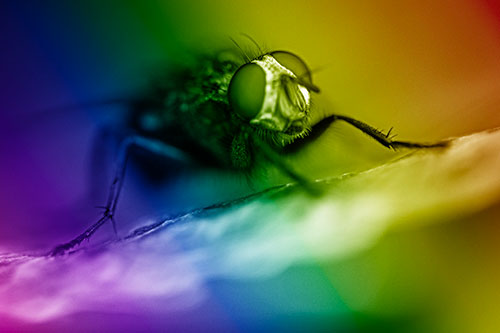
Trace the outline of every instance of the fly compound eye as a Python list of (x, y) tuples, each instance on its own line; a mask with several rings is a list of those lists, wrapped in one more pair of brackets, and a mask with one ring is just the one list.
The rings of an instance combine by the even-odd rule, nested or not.
[(228, 99), (231, 106), (238, 116), (246, 120), (253, 119), (258, 114), (262, 107), (264, 100), (266, 83), (266, 79), (264, 71), (258, 65), (250, 63), (251, 64), (246, 64), (239, 68), (232, 78), (228, 90)]
[(276, 59), (281, 65), (285, 67), (291, 71), (296, 75), (298, 79), (300, 84), (301, 84), (310, 90), (315, 92), (319, 92), (319, 88), (312, 83), (312, 77), (311, 72), (305, 62), (299, 57), (290, 52), (284, 51), (274, 51), (269, 54)]

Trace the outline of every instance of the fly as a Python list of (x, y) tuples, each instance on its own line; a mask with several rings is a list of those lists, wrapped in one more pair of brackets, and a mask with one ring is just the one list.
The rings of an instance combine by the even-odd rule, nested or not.
[(248, 173), (255, 164), (255, 157), (259, 155), (271, 162), (281, 171), (309, 191), (315, 191), (310, 181), (295, 171), (292, 166), (284, 162), (279, 156), (287, 146), (314, 136), (319, 127), (337, 121), (348, 123), (389, 149), (408, 148), (433, 148), (446, 146), (446, 141), (430, 144), (394, 140), (390, 133), (384, 133), (365, 123), (350, 117), (332, 113), (319, 117), (311, 106), (311, 101), (321, 90), (313, 83), (311, 70), (301, 58), (292, 52), (282, 51), (262, 52), (256, 42), (259, 53), (256, 57), (248, 57), (235, 42), (241, 52), (242, 60), (222, 59), (217, 56), (207, 56), (200, 59), (194, 68), (172, 71), (164, 80), (159, 80), (147, 94), (129, 103), (130, 113), (129, 124), (133, 134), (125, 138), (122, 142), (115, 172), (102, 217), (76, 238), (53, 249), (50, 255), (57, 255), (66, 253), (90, 237), (106, 222), (111, 221), (116, 234), (115, 214), (131, 146), (138, 147), (159, 156), (182, 161), (189, 161)]

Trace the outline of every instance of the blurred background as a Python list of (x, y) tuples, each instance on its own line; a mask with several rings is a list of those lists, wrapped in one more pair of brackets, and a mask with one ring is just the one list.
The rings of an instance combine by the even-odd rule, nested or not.
[[(313, 71), (313, 80), (322, 90), (314, 106), (351, 116), (383, 129), (393, 128), (399, 139), (430, 142), (444, 138), (461, 136), (500, 126), (500, 2), (495, 0), (387, 1), (348, 2), (344, 1), (168, 1), (1, 1), (0, 6), (0, 88), (0, 252), (44, 250), (75, 235), (100, 216), (94, 206), (103, 203), (112, 168), (113, 147), (99, 141), (99, 128), (107, 119), (120, 116), (120, 106), (81, 108), (81, 104), (132, 94), (145, 85), (157, 68), (190, 64), (191, 55), (231, 47), (230, 37), (251, 48), (241, 33), (249, 34), (266, 50), (289, 50), (302, 57)], [(134, 225), (138, 217), (157, 212), (178, 212), (246, 194), (250, 191), (241, 181), (214, 170), (207, 172), (195, 170), (183, 173), (160, 190), (132, 180), (126, 184), (119, 218), (122, 228)], [(314, 179), (365, 169), (395, 157), (351, 128), (335, 124), (333, 128), (313, 144), (288, 158), (297, 169)], [(388, 239), (370, 254), (330, 266), (318, 275), (311, 273), (312, 279), (338, 275), (327, 270), (391, 270), (404, 262), (411, 267), (404, 259), (391, 257), (390, 252), (403, 246), (408, 256), (425, 250), (431, 258), (435, 250), (460, 251), (462, 236), (447, 245), (441, 245), (449, 231), (441, 226)], [(494, 221), (497, 213), (483, 212), (479, 220)], [(489, 232), (479, 228), (475, 234), (478, 242)], [(402, 295), (407, 285), (400, 285), (396, 295)], [(130, 178), (140, 177), (139, 171), (132, 169)], [(318, 285), (336, 289), (323, 280)], [(458, 270), (450, 260), (449, 272)], [(439, 263), (448, 261), (447, 255), (445, 251)], [(398, 324), (392, 318), (387, 327)], [(103, 238), (112, 230), (105, 230)]]

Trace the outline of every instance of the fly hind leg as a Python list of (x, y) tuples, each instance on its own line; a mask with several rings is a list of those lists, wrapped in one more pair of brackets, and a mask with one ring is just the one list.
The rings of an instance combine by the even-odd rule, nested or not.
[(111, 221), (115, 234), (117, 234), (116, 224), (114, 219), (119, 197), (122, 187), (126, 169), (127, 163), (130, 153), (131, 147), (136, 147), (162, 157), (183, 162), (189, 162), (190, 158), (182, 151), (174, 147), (157, 140), (147, 138), (139, 136), (129, 136), (121, 144), (116, 162), (115, 173), (110, 187), (106, 204), (107, 205), (100, 207), (104, 209), (102, 217), (95, 223), (74, 239), (66, 243), (59, 245), (49, 252), (49, 256), (55, 256), (67, 253), (80, 244), (85, 240), (89, 239), (99, 228), (107, 222)]

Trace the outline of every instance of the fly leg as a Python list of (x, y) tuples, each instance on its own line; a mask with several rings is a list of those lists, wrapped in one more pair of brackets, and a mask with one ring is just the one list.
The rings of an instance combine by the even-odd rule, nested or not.
[(283, 173), (292, 179), (304, 189), (305, 189), (307, 193), (314, 196), (323, 194), (319, 187), (315, 186), (315, 184), (297, 172), (287, 163), (280, 158), (279, 154), (274, 150), (265, 142), (256, 136), (254, 136), (253, 139), (257, 147), (259, 147), (259, 152), (270, 162), (275, 166)]
[(102, 217), (95, 223), (74, 239), (66, 243), (59, 245), (49, 252), (49, 256), (53, 256), (65, 254), (85, 240), (89, 239), (99, 228), (107, 222), (111, 221), (115, 234), (117, 234), (116, 224), (114, 218), (119, 197), (122, 187), (129, 155), (132, 147), (136, 147), (160, 156), (167, 158), (184, 162), (189, 162), (190, 158), (182, 151), (174, 147), (157, 140), (147, 138), (139, 136), (129, 136), (121, 144), (116, 162), (115, 172), (113, 180), (109, 189), (108, 198), (105, 206), (102, 207), (104, 210)]
[(379, 130), (367, 124), (352, 118), (346, 116), (338, 115), (332, 115), (327, 118), (330, 121), (341, 120), (346, 122), (362, 131), (364, 133), (368, 135), (384, 146), (390, 149), (405, 148), (429, 148), (446, 147), (448, 144), (448, 142), (444, 141), (429, 144), (425, 143), (420, 143), (404, 141), (393, 140), (394, 136), (390, 136), (392, 128), (385, 134)]

